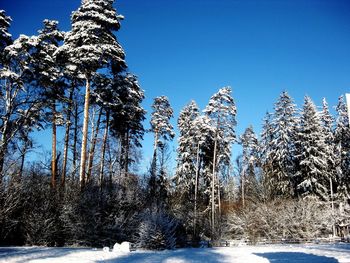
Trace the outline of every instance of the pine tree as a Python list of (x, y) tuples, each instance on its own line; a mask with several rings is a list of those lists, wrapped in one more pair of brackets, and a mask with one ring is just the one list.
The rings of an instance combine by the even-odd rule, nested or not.
[(48, 20), (43, 20), (44, 28), (40, 30), (37, 39), (37, 45), (35, 46), (35, 50), (32, 56), (33, 76), (38, 86), (42, 87), (42, 98), (47, 104), (51, 111), (50, 118), (52, 125), (52, 147), (51, 170), (51, 183), (52, 187), (56, 187), (57, 164), (56, 143), (57, 139), (56, 131), (56, 127), (60, 119), (57, 112), (56, 102), (63, 97), (63, 86), (62, 75), (53, 55), (59, 46), (59, 42), (63, 40), (63, 33), (58, 30), (58, 21)]
[(59, 60), (65, 61), (68, 66), (75, 66), (84, 74), (86, 83), (84, 111), (83, 131), (81, 155), (80, 176), (80, 184), (83, 188), (85, 184), (86, 153), (89, 111), (90, 89), (92, 74), (102, 67), (108, 66), (114, 71), (122, 71), (125, 67), (124, 52), (112, 31), (116, 31), (121, 27), (119, 22), (122, 17), (117, 15), (116, 11), (113, 7), (114, 0), (82, 0), (81, 6), (72, 15), (72, 30), (65, 35), (64, 41), (64, 45), (60, 47), (56, 53)]
[(211, 218), (212, 236), (213, 240), (216, 233), (216, 216), (215, 218), (216, 210), (216, 202), (218, 205), (218, 219), (220, 219), (221, 213), (220, 186), (220, 182), (218, 174), (219, 169), (224, 166), (228, 166), (230, 162), (231, 152), (231, 145), (236, 139), (235, 129), (236, 123), (236, 107), (233, 99), (231, 95), (231, 87), (225, 87), (220, 89), (217, 93), (213, 95), (204, 111), (207, 116), (211, 119), (212, 125), (215, 130), (213, 141), (212, 175), (211, 182), (211, 194), (210, 198), (211, 202)]
[(349, 171), (350, 163), (350, 131), (348, 114), (348, 110), (342, 95), (339, 99), (338, 104), (336, 108), (337, 113), (335, 133), (334, 138), (335, 136), (336, 153), (339, 157), (339, 159), (336, 163), (337, 171), (337, 183), (338, 183), (336, 196), (339, 201), (344, 202), (348, 201), (350, 198), (350, 169)]
[(273, 135), (272, 114), (267, 112), (264, 119), (263, 124), (261, 135), (260, 143), (260, 148), (261, 166), (263, 173), (263, 188), (265, 192), (264, 198), (271, 199), (273, 198), (274, 192), (273, 183), (274, 185), (272, 163), (273, 149), (272, 150), (273, 141)]
[[(170, 120), (173, 116), (173, 110), (170, 105), (168, 98), (165, 96), (155, 97), (152, 107), (153, 110), (151, 114), (151, 129), (150, 131), (154, 133), (154, 149), (152, 162), (151, 167), (151, 173), (149, 185), (150, 191), (150, 199), (154, 199), (155, 195), (164, 191), (161, 189), (157, 189), (158, 180), (165, 182), (165, 178), (157, 178), (157, 152), (158, 148), (165, 149), (165, 145), (168, 140), (172, 140), (175, 135), (173, 131), (173, 127), (170, 123)], [(164, 167), (160, 167), (160, 176), (164, 175)], [(156, 202), (162, 202), (165, 200), (159, 200)]]
[(2, 64), (4, 61), (4, 56), (3, 52), (6, 47), (11, 44), (12, 44), (12, 36), (9, 32), (8, 30), (12, 21), (12, 19), (8, 16), (6, 16), (6, 14), (4, 10), (0, 10), (0, 68), (4, 67), (3, 66)]
[(0, 121), (0, 183), (4, 173), (3, 169), (5, 158), (9, 145), (16, 140), (20, 130), (25, 129), (40, 128), (40, 121), (42, 114), (42, 102), (38, 96), (38, 92), (34, 89), (33, 85), (25, 85), (31, 80), (32, 72), (31, 64), (32, 58), (32, 52), (38, 40), (34, 37), (30, 38), (24, 35), (20, 35), (13, 43), (5, 48), (3, 52), (4, 58), (3, 68), (0, 69), (0, 82), (1, 86), (0, 103), (0, 114), (2, 117)]
[(319, 112), (317, 111), (316, 107), (309, 97), (306, 96), (300, 119), (300, 125), (298, 133), (298, 139), (296, 143), (298, 151), (297, 155), (298, 165), (299, 169), (296, 174), (296, 178), (298, 178), (298, 189), (302, 196), (309, 195), (315, 195), (324, 200), (328, 200), (328, 188), (329, 178), (327, 160), (327, 146), (325, 142), (325, 138)]
[(117, 80), (113, 82), (112, 87), (115, 90), (119, 103), (113, 110), (111, 115), (112, 119), (111, 124), (111, 131), (121, 141), (121, 169), (124, 170), (124, 175), (128, 174), (130, 164), (136, 161), (132, 159), (131, 153), (132, 147), (137, 148), (141, 147), (141, 143), (145, 130), (142, 123), (145, 119), (146, 112), (141, 104), (144, 98), (144, 92), (141, 88), (135, 75), (129, 73), (124, 76), (120, 76)]
[(242, 146), (243, 151), (242, 156), (242, 162), (241, 187), (242, 203), (244, 207), (245, 199), (257, 200), (258, 196), (258, 190), (257, 170), (259, 167), (259, 143), (252, 126), (246, 128), (245, 132), (241, 135), (240, 139), (240, 143)]
[[(192, 139), (196, 147), (195, 173), (195, 178), (194, 183), (195, 187), (194, 192), (194, 218), (193, 222), (194, 230), (194, 237), (197, 238), (197, 223), (199, 199), (199, 191), (201, 188), (200, 182), (203, 181), (210, 182), (209, 176), (209, 173), (207, 173), (209, 165), (208, 166), (206, 161), (212, 158), (204, 158), (209, 156), (209, 152), (212, 153), (210, 150), (210, 144), (215, 133), (215, 129), (212, 126), (211, 120), (208, 116), (204, 115), (199, 115), (193, 122), (192, 133)], [(210, 195), (210, 189), (206, 188), (206, 193), (204, 194)], [(199, 180), (203, 178), (205, 180)], [(210, 157), (212, 156), (210, 153)]]
[(293, 174), (295, 174), (295, 167), (294, 158), (295, 148), (294, 141), (295, 143), (297, 120), (296, 115), (296, 107), (292, 99), (287, 92), (282, 92), (276, 104), (275, 103), (272, 125), (273, 140), (271, 142), (271, 156), (270, 154), (272, 172), (269, 179), (272, 189), (275, 189), (273, 196), (294, 196), (294, 183)]
[(339, 159), (336, 153), (336, 147), (334, 135), (334, 119), (330, 113), (329, 110), (328, 104), (325, 98), (323, 98), (322, 104), (321, 121), (323, 125), (325, 139), (326, 147), (327, 145), (326, 157), (328, 169), (327, 173), (329, 177), (329, 192), (332, 202), (333, 200), (333, 193), (335, 189), (336, 182), (337, 176), (337, 168), (336, 164), (339, 163)]
[(193, 100), (189, 104), (184, 107), (180, 113), (178, 120), (179, 136), (177, 154), (178, 152), (177, 163), (177, 167), (175, 179), (177, 187), (180, 192), (188, 197), (195, 184), (196, 164), (197, 161), (198, 145), (197, 141), (195, 137), (195, 131), (196, 127), (194, 123), (199, 115), (199, 109), (197, 105)]

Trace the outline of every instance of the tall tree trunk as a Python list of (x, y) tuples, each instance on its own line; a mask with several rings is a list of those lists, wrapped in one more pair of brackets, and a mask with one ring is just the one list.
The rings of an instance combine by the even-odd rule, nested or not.
[(5, 153), (7, 152), (8, 144), (6, 137), (7, 136), (2, 136), (1, 142), (0, 153), (0, 184), (2, 183), (3, 175), (3, 169), (4, 165)]
[(82, 144), (81, 151), (80, 170), (79, 175), (80, 185), (81, 189), (83, 189), (85, 185), (86, 177), (85, 173), (86, 169), (86, 156), (87, 148), (86, 150), (87, 143), (88, 127), (89, 113), (89, 109), (90, 89), (90, 76), (86, 74), (86, 88), (85, 93), (84, 114), (83, 126), (82, 135)]
[(151, 168), (151, 177), (154, 176), (155, 178), (156, 174), (157, 158), (157, 154), (158, 138), (158, 133), (156, 130), (155, 135), (154, 148), (152, 161)]
[(211, 188), (212, 186), (211, 193), (212, 196), (211, 201), (211, 208), (212, 212), (211, 214), (212, 232), (212, 240), (214, 240), (215, 230), (215, 184), (216, 172), (216, 168), (217, 142), (217, 135), (214, 142), (214, 150), (213, 159), (212, 178), (212, 183)]
[(90, 182), (91, 178), (93, 164), (95, 149), (96, 144), (98, 135), (99, 133), (99, 129), (102, 112), (102, 107), (99, 112), (97, 121), (96, 125), (96, 129), (92, 131), (92, 139), (90, 147), (88, 162), (87, 171), (87, 182)]
[(76, 102), (74, 106), (75, 107), (74, 112), (74, 132), (72, 150), (73, 159), (72, 162), (72, 177), (75, 177), (76, 172), (77, 168), (77, 149), (78, 131), (78, 114), (79, 106), (77, 102)]
[(62, 169), (61, 182), (61, 186), (64, 187), (65, 185), (66, 173), (68, 156), (69, 140), (69, 136), (71, 124), (71, 120), (72, 104), (74, 89), (74, 87), (73, 86), (70, 90), (69, 99), (67, 107), (67, 120), (65, 130), (64, 145), (63, 162)]
[(126, 143), (125, 148), (126, 146), (125, 153), (125, 162), (124, 166), (125, 176), (128, 174), (129, 162), (129, 158), (130, 144), (130, 140), (129, 136), (130, 132), (129, 128), (127, 128), (126, 134), (125, 145)]
[[(23, 178), (22, 177), (24, 166), (25, 161), (25, 157), (30, 146), (29, 145), (29, 139), (25, 139), (22, 150), (21, 151), (21, 156), (20, 154), (21, 162), (19, 173), (19, 179)], [(25, 135), (28, 136), (28, 134)]]
[(196, 237), (196, 233), (197, 215), (197, 199), (198, 187), (199, 169), (199, 157), (200, 145), (198, 142), (197, 147), (196, 164), (195, 184), (195, 189), (194, 206), (194, 237)]
[(101, 155), (100, 166), (99, 177), (100, 189), (102, 190), (103, 185), (104, 173), (104, 163), (106, 147), (108, 135), (109, 123), (109, 110), (107, 110), (106, 113), (106, 124), (104, 132), (103, 140), (101, 150)]
[(56, 130), (56, 100), (53, 100), (52, 105), (51, 103), (52, 119), (52, 150), (51, 169), (51, 184), (52, 188), (55, 188), (56, 186), (56, 172), (57, 174), (56, 167), (56, 155), (57, 157), (56, 146), (57, 137)]
[(3, 127), (1, 136), (0, 149), (0, 184), (2, 183), (3, 175), (3, 168), (6, 154), (8, 146), (8, 139), (10, 130), (9, 126), (10, 117), (11, 115), (12, 101), (10, 89), (10, 84), (6, 81), (5, 85), (6, 89), (5, 96), (5, 113), (3, 117)]
[(241, 184), (242, 199), (242, 206), (244, 209), (245, 203), (245, 187), (244, 189), (245, 185), (245, 174), (243, 171), (242, 176), (241, 182), (242, 186)]

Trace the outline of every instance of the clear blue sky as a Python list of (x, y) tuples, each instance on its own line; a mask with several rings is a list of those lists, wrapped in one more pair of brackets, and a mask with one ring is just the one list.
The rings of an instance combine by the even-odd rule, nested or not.
[[(236, 0), (196, 0), (118, 0), (115, 5), (119, 13), (125, 16), (121, 29), (116, 35), (125, 50), (130, 71), (139, 76), (140, 83), (146, 94), (145, 107), (149, 112), (153, 97), (167, 94), (175, 112), (174, 126), (180, 109), (193, 98), (203, 110), (211, 95), (223, 86), (230, 85), (238, 108), (238, 125), (237, 130), (239, 134), (251, 123), (259, 133), (263, 116), (267, 110), (271, 111), (276, 98), (283, 90), (287, 90), (301, 107), (304, 95), (309, 95), (319, 106), (324, 96), (331, 106), (335, 106), (338, 96), (350, 91), (350, 1), (327, 0), (268, 0), (264, 1)], [(59, 20), (62, 30), (68, 31), (70, 27), (70, 13), (80, 5), (80, 0), (2, 0), (0, 6), (14, 19), (10, 31), (15, 36), (21, 33), (31, 35), (41, 28), (41, 21), (46, 18)], [(145, 161), (149, 160), (152, 136), (148, 135), (144, 143)]]

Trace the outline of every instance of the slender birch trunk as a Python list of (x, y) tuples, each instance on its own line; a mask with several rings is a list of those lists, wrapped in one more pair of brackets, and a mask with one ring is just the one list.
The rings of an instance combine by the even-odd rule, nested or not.
[(86, 166), (87, 140), (88, 130), (89, 110), (90, 89), (90, 78), (91, 77), (86, 74), (86, 88), (85, 92), (84, 113), (83, 127), (82, 134), (82, 144), (81, 151), (80, 170), (79, 175), (80, 185), (81, 189), (83, 189), (85, 185), (86, 181), (86, 176), (85, 174), (86, 170)]
[(212, 229), (212, 239), (214, 239), (215, 231), (215, 187), (216, 169), (216, 162), (217, 142), (217, 138), (215, 138), (214, 145), (213, 163), (212, 176), (212, 189), (211, 193), (212, 197), (211, 203), (212, 215), (211, 213)]
[(200, 145), (198, 142), (197, 147), (196, 164), (195, 184), (195, 190), (194, 207), (194, 236), (196, 236), (196, 232), (197, 216), (197, 200), (198, 186), (199, 168), (199, 157)]

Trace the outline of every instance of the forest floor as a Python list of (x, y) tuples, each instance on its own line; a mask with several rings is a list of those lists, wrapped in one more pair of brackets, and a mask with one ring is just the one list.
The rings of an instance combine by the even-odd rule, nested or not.
[(200, 248), (196, 249), (192, 248), (161, 251), (136, 251), (125, 254), (119, 254), (112, 252), (106, 252), (101, 249), (73, 248), (57, 248), (35, 247), (0, 247), (0, 262), (7, 262), (11, 263), (16, 262), (89, 262), (106, 262), (131, 263), (135, 262), (152, 263), (162, 262), (163, 263), (175, 263), (195, 262), (193, 263), (216, 262), (245, 263), (311, 263), (350, 263), (350, 244), (309, 244), (307, 245), (274, 245), (246, 246), (215, 248)]

